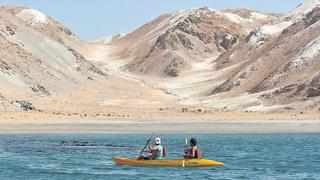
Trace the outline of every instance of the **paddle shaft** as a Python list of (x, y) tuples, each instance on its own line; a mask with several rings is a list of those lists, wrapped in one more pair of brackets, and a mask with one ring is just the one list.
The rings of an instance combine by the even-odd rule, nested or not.
[[(185, 167), (185, 158), (183, 156), (183, 162), (182, 167)], [(187, 148), (187, 138), (185, 138), (185, 149)], [(185, 150), (184, 150), (184, 151), (185, 151)]]
[(141, 151), (138, 158), (139, 158), (149, 143), (155, 133), (153, 131), (152, 135), (151, 135), (143, 149)]

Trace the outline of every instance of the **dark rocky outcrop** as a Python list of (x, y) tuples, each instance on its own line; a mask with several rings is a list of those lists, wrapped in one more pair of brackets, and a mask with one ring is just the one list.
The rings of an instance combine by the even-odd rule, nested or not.
[(22, 101), (16, 100), (15, 102), (19, 105), (22, 110), (27, 111), (36, 111), (37, 110), (33, 105), (31, 102), (26, 101)]
[(312, 80), (308, 86), (306, 93), (306, 97), (310, 98), (311, 97), (316, 97), (320, 96), (320, 75), (319, 75), (314, 78)]
[(31, 88), (33, 92), (42, 94), (47, 96), (51, 95), (49, 91), (44, 87), (40, 85), (36, 85), (32, 87)]
[[(94, 73), (98, 75), (105, 76), (106, 76), (106, 74), (93, 64), (86, 59), (80, 54), (72, 48), (70, 47), (68, 47), (68, 50), (76, 57), (77, 61), (77, 63), (81, 66), (77, 67), (77, 71), (87, 70)], [(79, 67), (83, 67), (87, 69), (83, 69)]]

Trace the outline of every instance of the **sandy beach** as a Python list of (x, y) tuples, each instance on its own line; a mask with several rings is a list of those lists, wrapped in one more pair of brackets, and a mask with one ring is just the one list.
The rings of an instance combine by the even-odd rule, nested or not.
[(0, 114), (0, 134), (83, 134), (100, 133), (111, 134), (115, 133), (126, 134), (147, 134), (152, 132), (178, 134), (198, 134), (217, 133), (221, 134), (246, 133), (320, 133), (320, 119), (318, 114), (268, 114), (250, 113), (226, 112), (224, 113), (202, 114), (186, 113), (173, 113), (169, 116), (165, 116), (157, 113), (140, 115), (135, 115), (139, 118), (122, 117), (120, 114), (119, 117), (113, 117), (95, 116), (88, 113), (85, 118), (83, 115), (57, 115), (41, 113), (4, 113)]

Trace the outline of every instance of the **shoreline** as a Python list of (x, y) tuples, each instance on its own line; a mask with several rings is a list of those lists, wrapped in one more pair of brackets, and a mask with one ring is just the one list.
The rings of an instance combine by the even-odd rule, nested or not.
[(94, 116), (98, 113), (85, 113), (88, 115), (79, 114), (75, 115), (68, 113), (59, 115), (45, 112), (0, 112), (0, 134), (149, 134), (153, 132), (171, 134), (253, 134), (262, 133), (266, 134), (279, 133), (320, 133), (320, 113), (308, 114), (262, 113), (245, 113), (237, 111), (229, 112), (203, 113), (179, 113), (175, 112), (161, 113), (146, 111), (142, 113), (138, 112), (124, 117), (120, 114), (124, 112), (117, 111), (119, 116), (113, 117), (107, 116)]
[(305, 120), (301, 121), (297, 120), (279, 120), (275, 121), (267, 120), (259, 120), (255, 121), (251, 120), (246, 121), (242, 120), (229, 121), (221, 120), (207, 121), (209, 120), (201, 121), (190, 120), (182, 121), (184, 120), (176, 121), (177, 120), (169, 121), (156, 121), (152, 120), (138, 121), (110, 120), (106, 121), (70, 122), (67, 121), (56, 123), (55, 122), (47, 123), (49, 122), (41, 123), (42, 122), (34, 123), (27, 122), (23, 123), (0, 123), (0, 134), (149, 134), (152, 132), (156, 132), (162, 134), (276, 134), (309, 133), (320, 133), (320, 120)]

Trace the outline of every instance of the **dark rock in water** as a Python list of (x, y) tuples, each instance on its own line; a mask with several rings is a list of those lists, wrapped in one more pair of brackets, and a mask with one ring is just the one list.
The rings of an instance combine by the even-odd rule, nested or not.
[(105, 144), (106, 147), (128, 147), (124, 145), (119, 145), (111, 144)]
[(73, 141), (72, 145), (77, 146), (90, 146), (88, 145), (92, 146), (95, 146), (95, 144), (90, 144), (87, 142), (82, 142), (78, 140), (74, 141)]
[(71, 142), (65, 141), (61, 141), (60, 145), (63, 146), (71, 146), (69, 147), (75, 146), (92, 147), (111, 147), (115, 148), (124, 147), (128, 147), (124, 145), (107, 144), (98, 144), (86, 142), (82, 142), (78, 140), (76, 140)]
[(72, 142), (75, 144), (80, 144), (80, 141), (78, 140)]

